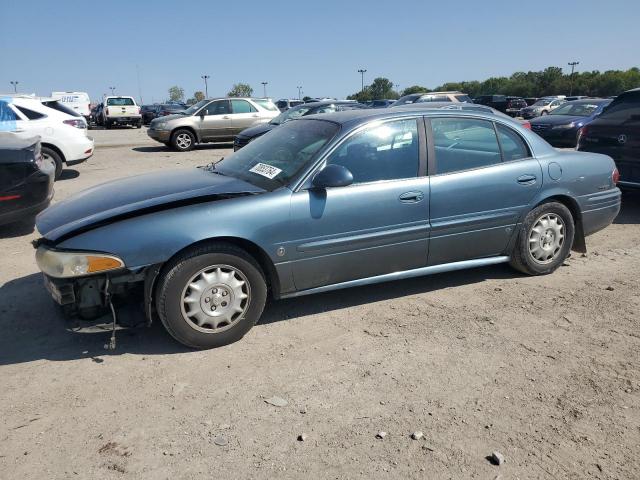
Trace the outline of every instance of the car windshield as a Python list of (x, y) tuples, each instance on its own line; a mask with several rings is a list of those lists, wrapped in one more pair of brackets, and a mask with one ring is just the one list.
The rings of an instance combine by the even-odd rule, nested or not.
[(580, 116), (587, 117), (591, 115), (599, 106), (599, 104), (593, 103), (566, 103), (551, 111), (549, 115), (563, 115)]
[(194, 114), (211, 101), (209, 100), (201, 100), (190, 107), (183, 112), (188, 115), (192, 115)]
[(287, 184), (307, 166), (317, 152), (333, 138), (339, 129), (338, 125), (332, 122), (319, 120), (303, 120), (290, 122), (255, 140), (215, 165), (213, 172), (243, 180), (270, 191)]
[(107, 101), (107, 106), (133, 106), (136, 104), (135, 103), (133, 99), (128, 97), (118, 97), (116, 98), (108, 98)]
[(311, 107), (307, 105), (302, 105), (295, 107), (291, 108), (282, 113), (269, 122), (273, 125), (279, 125), (295, 119), (300, 117), (304, 115), (311, 110)]
[(537, 101), (531, 106), (545, 106), (550, 104), (553, 100), (551, 99), (542, 99)]

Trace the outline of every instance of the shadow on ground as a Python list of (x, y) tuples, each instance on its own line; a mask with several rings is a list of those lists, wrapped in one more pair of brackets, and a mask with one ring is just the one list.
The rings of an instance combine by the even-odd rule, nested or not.
[[(233, 149), (233, 143), (207, 143), (194, 146), (194, 151), (203, 150)], [(145, 146), (135, 147), (131, 149), (137, 152), (144, 153), (148, 153), (165, 152), (170, 151), (175, 152), (175, 150), (169, 147), (162, 145), (155, 146)]]
[(63, 169), (60, 176), (56, 181), (60, 181), (69, 180), (77, 178), (80, 174), (78, 170), (65, 168), (66, 169)]
[[(0, 365), (6, 365), (41, 360), (63, 361), (102, 355), (118, 355), (124, 353), (146, 355), (182, 353), (190, 350), (173, 341), (158, 320), (150, 327), (143, 326), (117, 332), (118, 348), (113, 352), (104, 350), (103, 345), (109, 340), (110, 332), (84, 333), (69, 330), (69, 325), (45, 290), (40, 273), (31, 275), (10, 281), (0, 288)], [(257, 328), (261, 325), (282, 321), (293, 321), (297, 318), (400, 297), (499, 278), (508, 279), (518, 275), (506, 265), (500, 265), (491, 267), (456, 272), (394, 282), (272, 302), (268, 306)], [(118, 316), (129, 324), (145, 324), (144, 316), (140, 309), (129, 306), (119, 309)]]

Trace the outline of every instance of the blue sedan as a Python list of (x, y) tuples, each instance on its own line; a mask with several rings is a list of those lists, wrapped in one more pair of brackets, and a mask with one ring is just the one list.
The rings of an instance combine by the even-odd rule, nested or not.
[(149, 321), (159, 318), (175, 340), (194, 348), (218, 347), (238, 340), (258, 321), (269, 297), (276, 299), (507, 262), (526, 275), (550, 274), (561, 265), (572, 249), (585, 252), (585, 236), (608, 226), (621, 209), (617, 170), (611, 158), (600, 154), (558, 151), (513, 120), (487, 111), (431, 108), (419, 104), (413, 109), (362, 110), (321, 115), (286, 123), (213, 166), (127, 178), (97, 186), (50, 207), (38, 216), (37, 262), (53, 298), (70, 315), (86, 319), (112, 312), (114, 329), (119, 298), (140, 298)]

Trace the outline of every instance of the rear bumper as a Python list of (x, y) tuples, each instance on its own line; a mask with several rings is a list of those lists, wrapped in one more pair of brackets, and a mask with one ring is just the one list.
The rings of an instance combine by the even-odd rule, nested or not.
[(54, 193), (53, 189), (50, 189), (45, 199), (32, 204), (22, 206), (13, 211), (1, 214), (0, 215), (0, 225), (8, 224), (21, 221), (26, 221), (36, 216), (40, 212), (48, 207), (53, 197)]
[(620, 189), (616, 188), (604, 192), (592, 195), (588, 199), (588, 205), (581, 211), (583, 229), (585, 236), (592, 234), (610, 225), (619, 213), (621, 206), (621, 194)]
[(109, 123), (114, 124), (136, 124), (142, 121), (142, 117), (140, 116), (124, 116), (122, 117), (107, 117), (106, 121)]
[(65, 156), (65, 163), (69, 166), (80, 163), (87, 159), (93, 155), (95, 146), (93, 138), (89, 137), (84, 137), (79, 140), (73, 142), (69, 142), (65, 147), (66, 151), (64, 152)]

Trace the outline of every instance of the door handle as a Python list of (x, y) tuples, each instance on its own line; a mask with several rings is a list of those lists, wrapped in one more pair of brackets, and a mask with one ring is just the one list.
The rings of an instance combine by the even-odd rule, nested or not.
[(535, 175), (531, 174), (526, 174), (519, 177), (518, 176), (517, 182), (522, 185), (531, 185), (536, 183), (537, 178)]
[(405, 203), (416, 203), (422, 201), (424, 198), (424, 193), (420, 191), (409, 191), (411, 192), (406, 192), (400, 195), (399, 198), (400, 202)]

